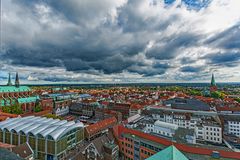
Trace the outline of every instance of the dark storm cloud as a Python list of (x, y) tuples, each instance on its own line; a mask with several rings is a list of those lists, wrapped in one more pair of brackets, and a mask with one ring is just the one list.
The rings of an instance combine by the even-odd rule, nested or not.
[(192, 59), (189, 57), (184, 57), (180, 60), (181, 64), (185, 65), (186, 64), (190, 64), (196, 62), (196, 60)]
[(163, 40), (166, 43), (164, 44), (157, 44), (148, 50), (146, 56), (149, 58), (155, 58), (161, 60), (171, 59), (175, 58), (178, 54), (180, 54), (179, 52), (183, 47), (184, 49), (188, 47), (195, 46), (199, 45), (198, 42), (201, 38), (200, 38), (201, 36), (196, 34), (186, 33), (182, 33), (179, 35), (174, 35)]
[(193, 73), (202, 71), (203, 68), (201, 67), (185, 66), (183, 67), (181, 67), (180, 70), (182, 72), (193, 72)]
[(157, 75), (161, 75), (165, 73), (166, 73), (167, 70), (172, 67), (170, 64), (163, 62), (158, 62), (154, 63), (151, 67), (151, 65), (144, 65), (140, 66), (136, 65), (134, 66), (130, 66), (128, 69), (129, 72), (137, 73), (143, 75), (144, 77), (148, 77)]
[[(47, 81), (67, 81), (71, 75), (65, 76), (67, 73), (72, 74), (90, 74), (93, 76), (113, 76), (114, 74), (130, 72), (138, 75), (147, 77), (164, 74), (170, 70), (176, 68), (181, 64), (186, 66), (179, 69), (184, 79), (184, 74), (194, 74), (202, 71), (202, 67), (192, 67), (193, 63), (197, 62), (199, 57), (197, 56), (192, 59), (188, 55), (194, 54), (198, 47), (207, 46), (210, 48), (222, 49), (221, 55), (213, 54), (203, 57), (209, 66), (224, 65), (228, 67), (232, 66), (236, 66), (239, 61), (239, 54), (231, 49), (239, 49), (239, 27), (236, 25), (206, 40), (206, 36), (204, 31), (195, 20), (192, 20), (189, 11), (178, 5), (175, 9), (173, 4), (161, 6), (158, 1), (138, 0), (118, 1), (110, 0), (95, 1), (87, 0), (13, 0), (4, 2), (8, 8), (4, 8), (5, 16), (3, 29), (4, 45), (7, 51), (0, 55), (0, 60), (17, 67), (33, 67), (44, 70), (52, 67), (61, 68), (64, 75), (53, 76), (32, 75)], [(193, 14), (206, 16), (204, 13), (198, 14), (196, 10), (192, 10)], [(195, 4), (184, 3), (190, 6), (195, 6)], [(199, 19), (204, 23), (205, 19)], [(188, 50), (193, 47), (193, 51)]]
[(240, 24), (238, 24), (231, 27), (220, 33), (208, 39), (205, 43), (209, 45), (209, 44), (218, 47), (226, 49), (240, 49)]
[(209, 54), (203, 57), (203, 58), (207, 60), (207, 63), (212, 65), (219, 66), (234, 67), (239, 65), (240, 61), (240, 52), (227, 52), (225, 53), (219, 53)]

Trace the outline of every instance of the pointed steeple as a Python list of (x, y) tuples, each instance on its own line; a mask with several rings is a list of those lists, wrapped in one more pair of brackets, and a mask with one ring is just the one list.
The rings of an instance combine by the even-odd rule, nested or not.
[(11, 79), (11, 74), (9, 73), (7, 86), (12, 86)]
[(15, 83), (15, 87), (19, 87), (20, 83), (19, 82), (18, 71), (16, 74)]
[(215, 77), (214, 79), (214, 74), (212, 73), (211, 86), (216, 86)]

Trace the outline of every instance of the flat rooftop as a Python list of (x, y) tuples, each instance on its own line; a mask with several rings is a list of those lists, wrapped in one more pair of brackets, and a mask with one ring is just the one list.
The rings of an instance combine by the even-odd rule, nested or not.
[(210, 106), (206, 103), (202, 101), (195, 99), (190, 99), (176, 98), (172, 98), (174, 99), (170, 99), (163, 102), (165, 105), (169, 106), (174, 109), (190, 110), (201, 111), (210, 111)]

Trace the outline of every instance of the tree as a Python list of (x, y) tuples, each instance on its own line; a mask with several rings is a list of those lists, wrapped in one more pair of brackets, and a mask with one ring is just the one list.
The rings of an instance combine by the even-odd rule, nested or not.
[(211, 93), (211, 97), (216, 98), (224, 99), (225, 95), (225, 93), (217, 91)]
[(40, 104), (37, 104), (34, 108), (34, 112), (38, 112), (42, 111), (42, 106), (41, 108)]
[(23, 112), (22, 108), (17, 104), (16, 104), (12, 106), (6, 106), (2, 108), (2, 111), (6, 113), (18, 114), (22, 114)]
[(15, 105), (11, 107), (11, 113), (16, 114), (23, 114), (23, 111), (21, 107), (19, 106), (21, 105), (16, 104)]
[(240, 98), (235, 98), (235, 102), (236, 100), (239, 104), (240, 102)]
[(3, 108), (2, 106), (2, 111), (6, 113), (11, 113), (11, 109), (10, 106), (4, 106)]

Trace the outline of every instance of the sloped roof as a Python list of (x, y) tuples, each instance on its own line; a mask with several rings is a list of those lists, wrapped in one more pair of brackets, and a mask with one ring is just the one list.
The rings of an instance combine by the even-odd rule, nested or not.
[(18, 155), (18, 156), (23, 158), (25, 159), (29, 157), (33, 156), (33, 151), (29, 144), (27, 143), (23, 143), (25, 144), (20, 144), (20, 145), (13, 148), (12, 147), (12, 152), (13, 152)]
[(8, 119), (2, 122), (0, 122), (0, 129), (2, 130), (6, 129), (11, 132), (15, 131), (16, 133), (22, 132), (26, 134), (26, 135), (31, 133), (31, 134), (35, 136), (40, 135), (46, 139), (49, 135), (50, 136), (55, 140), (59, 139), (60, 138), (70, 131), (77, 128), (82, 128), (84, 127), (83, 123), (79, 122), (80, 123), (76, 123), (73, 121), (67, 122), (69, 121), (42, 117), (29, 116), (27, 117), (20, 118), (20, 117)]
[(87, 126), (86, 129), (89, 134), (93, 134), (97, 132), (107, 128), (116, 123), (117, 123), (117, 121), (115, 117), (110, 117), (112, 118), (108, 118), (103, 120), (91, 125)]
[(31, 89), (27, 86), (21, 86), (17, 87), (13, 86), (0, 86), (0, 92), (22, 92), (31, 91)]
[(35, 102), (40, 98), (37, 96), (33, 97), (29, 97), (23, 98), (18, 98), (18, 102), (21, 103), (26, 103)]
[(146, 159), (147, 160), (161, 160), (159, 159), (164, 160), (188, 160), (188, 158), (176, 148), (176, 147), (172, 145), (161, 151)]

